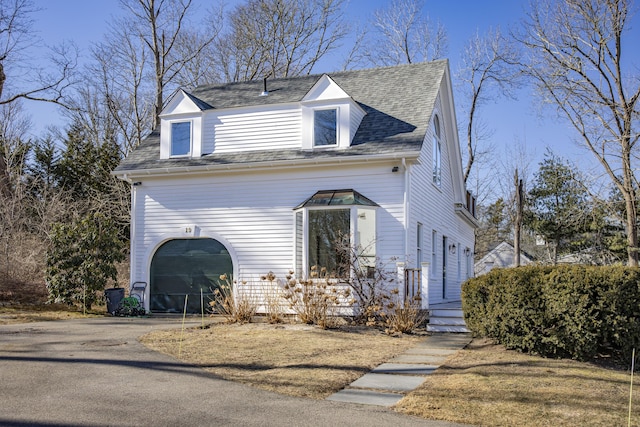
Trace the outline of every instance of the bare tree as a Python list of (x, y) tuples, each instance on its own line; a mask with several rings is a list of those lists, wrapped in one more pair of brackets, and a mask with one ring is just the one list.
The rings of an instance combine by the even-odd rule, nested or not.
[(131, 31), (131, 34), (123, 34), (123, 41), (133, 35), (144, 44), (146, 51), (150, 54), (155, 86), (154, 114), (152, 128), (156, 128), (165, 100), (165, 89), (183, 70), (185, 65), (200, 55), (205, 48), (215, 39), (216, 32), (206, 37), (193, 37), (195, 33), (188, 28), (192, 10), (192, 0), (121, 0), (122, 5), (130, 13), (117, 25), (125, 31)]
[[(31, 0), (0, 0), (0, 105), (7, 105), (21, 99), (49, 102), (62, 104), (64, 95), (69, 86), (73, 84), (72, 76), (76, 64), (77, 52), (74, 46), (68, 45), (50, 49), (50, 66), (44, 67), (35, 65), (32, 60), (32, 50), (39, 41), (33, 34), (32, 30), (33, 24), (31, 17), (36, 10)], [(9, 190), (6, 186), (7, 182), (4, 178), (7, 174), (6, 153), (0, 153), (0, 193), (7, 194)], [(0, 134), (0, 138), (6, 141), (6, 137)]]
[(493, 96), (497, 94), (512, 97), (514, 89), (519, 86), (519, 72), (515, 64), (517, 62), (519, 53), (509, 41), (503, 37), (499, 30), (490, 30), (484, 37), (477, 34), (470, 40), (463, 54), (461, 65), (457, 75), (462, 91), (462, 101), (466, 111), (466, 160), (464, 170), (464, 182), (468, 182), (474, 164), (478, 158), (493, 147), (480, 148), (480, 142), (489, 136), (485, 128), (477, 123), (477, 115), (480, 107)]
[(204, 46), (199, 54), (183, 64), (176, 77), (176, 82), (180, 87), (187, 88), (193, 88), (200, 85), (220, 81), (221, 79), (220, 68), (217, 57), (217, 47), (215, 41), (219, 39), (222, 30), (224, 19), (224, 10), (222, 5), (210, 9), (202, 25), (203, 29), (199, 30), (192, 27), (184, 30), (179, 42), (175, 48), (174, 56), (186, 58), (191, 56), (190, 49), (194, 46)]
[(625, 202), (628, 265), (638, 267), (638, 247), (636, 183), (635, 168), (632, 163), (640, 133), (638, 129), (640, 113), (638, 106), (640, 94), (640, 81), (637, 68), (627, 63), (626, 46), (633, 48), (634, 38), (630, 40), (627, 25), (631, 19), (631, 0), (546, 0), (535, 3), (524, 26), (525, 32), (517, 37), (529, 50), (531, 59), (525, 68), (544, 100), (557, 108), (558, 112), (568, 120), (578, 133), (580, 142), (599, 162), (607, 173), (610, 179), (621, 192)]
[(92, 51), (94, 60), (87, 69), (87, 73), (90, 77), (82, 87), (80, 87), (74, 100), (77, 107), (73, 115), (90, 130), (117, 133), (113, 137), (118, 141), (122, 154), (126, 155), (141, 142), (144, 137), (151, 131), (153, 124), (153, 117), (156, 111), (154, 101), (154, 84), (147, 78), (148, 62), (144, 50), (144, 44), (126, 29), (122, 28), (117, 34), (110, 34), (103, 43), (96, 45)]
[(338, 47), (339, 43), (346, 35), (346, 27), (341, 18), (341, 10), (344, 0), (251, 0), (235, 8), (230, 15), (230, 29), (218, 44), (219, 60), (222, 70), (221, 74), (229, 81), (246, 81), (270, 76), (274, 78), (310, 74), (319, 60)]
[(0, 0), (0, 104), (8, 104), (20, 98), (48, 102), (61, 103), (66, 89), (73, 83), (71, 79), (77, 61), (77, 51), (73, 45), (64, 45), (50, 49), (50, 67), (35, 66), (32, 62), (28, 51), (40, 43), (32, 31), (33, 23), (31, 16), (36, 10), (31, 0)]
[(352, 57), (352, 61), (363, 65), (386, 66), (427, 61), (441, 58), (446, 55), (448, 42), (445, 28), (439, 23), (434, 24), (423, 14), (424, 0), (394, 0), (388, 7), (375, 11), (370, 23), (371, 29), (367, 35), (367, 41), (362, 44), (360, 55)]

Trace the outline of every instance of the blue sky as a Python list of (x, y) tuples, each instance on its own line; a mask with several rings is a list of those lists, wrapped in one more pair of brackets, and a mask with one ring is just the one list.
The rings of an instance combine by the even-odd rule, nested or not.
[[(534, 156), (533, 167), (540, 160), (547, 145), (559, 154), (576, 162), (591, 160), (585, 152), (570, 141), (570, 134), (565, 125), (557, 122), (551, 117), (539, 118), (536, 112), (536, 107), (527, 90), (523, 92), (517, 101), (501, 99), (483, 106), (480, 112), (490, 128), (494, 130), (492, 140), (497, 148), (503, 151), (502, 155), (509, 156), (515, 140), (525, 144), (528, 152)], [(463, 48), (469, 39), (478, 31), (482, 34), (490, 28), (500, 27), (503, 32), (518, 24), (524, 15), (529, 0), (466, 0), (444, 1), (426, 0), (424, 11), (432, 21), (439, 21), (446, 29), (449, 40), (449, 56), (452, 74), (455, 75)], [(35, 0), (36, 5), (43, 10), (34, 15), (35, 27), (46, 44), (56, 44), (66, 40), (73, 40), (86, 56), (91, 43), (100, 41), (107, 28), (107, 24), (111, 17), (120, 13), (118, 0)], [(57, 110), (51, 106), (36, 106), (32, 103), (26, 106), (33, 116), (35, 136), (40, 136), (48, 124), (58, 125), (62, 123)], [(360, 21), (364, 23), (373, 11), (388, 4), (386, 0), (351, 0), (344, 13), (350, 21)], [(203, 11), (212, 2), (204, 0), (194, 0)], [(315, 69), (316, 72), (332, 71), (329, 69)]]

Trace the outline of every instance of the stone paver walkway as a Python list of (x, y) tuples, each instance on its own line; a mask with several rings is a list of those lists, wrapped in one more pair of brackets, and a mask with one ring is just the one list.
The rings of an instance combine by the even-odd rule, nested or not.
[(397, 403), (404, 395), (420, 386), (427, 376), (433, 372), (450, 356), (466, 346), (471, 340), (470, 334), (460, 334), (438, 333), (426, 338), (423, 342), (391, 360), (377, 367), (342, 390), (328, 397), (328, 400), (390, 407)]

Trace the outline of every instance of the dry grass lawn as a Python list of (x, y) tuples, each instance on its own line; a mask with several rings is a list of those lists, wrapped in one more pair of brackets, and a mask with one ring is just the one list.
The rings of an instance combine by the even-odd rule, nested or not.
[[(394, 410), (421, 417), (484, 426), (627, 426), (630, 373), (569, 360), (552, 360), (518, 353), (482, 340), (474, 340), (468, 348), (452, 356), (416, 390), (400, 401)], [(255, 324), (241, 325), (216, 324), (207, 329), (185, 329), (180, 356), (180, 331), (157, 332), (145, 336), (140, 340), (149, 347), (201, 366), (220, 377), (284, 394), (321, 399), (344, 387), (374, 367), (415, 344), (423, 338), (407, 336), (396, 338), (374, 331), (361, 330), (357, 332), (326, 331), (308, 326)], [(640, 426), (640, 396), (634, 391), (633, 401), (637, 408), (632, 417), (632, 425)]]
[[(602, 368), (591, 364), (567, 360), (551, 360), (510, 351), (483, 340), (474, 340), (466, 349), (449, 358), (446, 364), (425, 380), (421, 387), (408, 395), (396, 405), (396, 410), (421, 417), (487, 426), (555, 426), (626, 426), (628, 421), (630, 389), (630, 372)], [(630, 425), (640, 426), (640, 395), (634, 389), (633, 398), (634, 409)]]
[[(452, 356), (416, 390), (409, 394), (395, 406), (394, 410), (421, 417), (484, 426), (627, 426), (631, 373), (569, 360), (551, 360), (510, 351), (484, 340), (476, 339), (465, 349)], [(200, 366), (218, 376), (284, 394), (321, 399), (344, 387), (373, 368), (416, 344), (424, 337), (417, 336), (390, 337), (374, 330), (328, 331), (304, 325), (272, 325), (261, 323), (242, 325), (214, 323), (205, 328), (156, 332), (142, 337), (140, 341), (151, 348)], [(34, 309), (0, 307), (0, 324), (82, 317), (82, 313), (48, 308)], [(640, 398), (638, 386), (634, 386), (631, 425), (640, 426)]]
[(288, 395), (322, 399), (339, 390), (375, 367), (419, 342), (420, 338), (415, 336), (391, 337), (380, 332), (364, 329), (353, 332), (346, 332), (334, 330), (322, 330), (314, 327), (298, 325), (274, 325), (256, 323), (243, 325), (233, 324), (212, 324), (208, 329), (188, 329), (184, 331), (182, 345), (180, 349), (180, 331), (155, 332), (141, 338), (141, 342), (150, 348), (177, 357), (183, 361), (201, 366), (210, 372), (225, 379), (244, 383), (260, 388)]
[(86, 317), (101, 317), (105, 315), (105, 309), (97, 309), (85, 314), (81, 311), (70, 310), (67, 306), (48, 305), (34, 306), (10, 306), (4, 307), (0, 306), (0, 325), (7, 324), (23, 323), (43, 321), (63, 320)]

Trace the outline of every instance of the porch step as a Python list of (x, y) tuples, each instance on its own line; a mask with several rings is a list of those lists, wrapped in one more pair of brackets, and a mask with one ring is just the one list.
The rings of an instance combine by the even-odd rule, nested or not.
[(461, 308), (434, 308), (429, 310), (430, 316), (435, 317), (454, 317), (463, 318), (463, 312)]
[(470, 332), (466, 326), (463, 315), (462, 308), (435, 308), (430, 310), (429, 322), (427, 326), (427, 331), (432, 332), (466, 333)]

